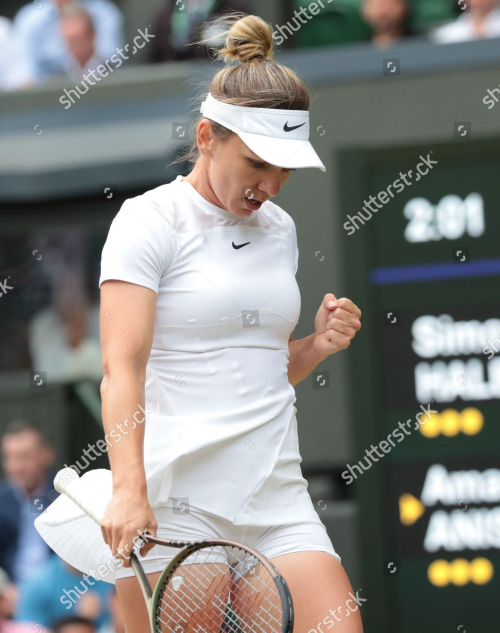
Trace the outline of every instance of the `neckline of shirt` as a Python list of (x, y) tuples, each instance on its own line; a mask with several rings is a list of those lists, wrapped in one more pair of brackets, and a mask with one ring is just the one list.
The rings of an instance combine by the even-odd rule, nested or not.
[(236, 216), (230, 211), (217, 206), (207, 200), (195, 189), (191, 183), (184, 179), (182, 175), (178, 175), (174, 182), (178, 183), (183, 186), (185, 192), (193, 201), (197, 203), (209, 212), (225, 219), (241, 220), (243, 221), (251, 217), (256, 213), (253, 211), (247, 216), (245, 218)]

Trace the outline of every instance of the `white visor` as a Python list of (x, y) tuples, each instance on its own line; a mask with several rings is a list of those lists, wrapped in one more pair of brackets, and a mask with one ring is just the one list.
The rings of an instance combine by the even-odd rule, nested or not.
[(249, 148), (264, 161), (276, 166), (287, 168), (318, 168), (326, 172), (325, 167), (309, 141), (309, 112), (305, 110), (294, 110), (236, 106), (221, 102), (208, 93), (207, 97), (201, 105), (200, 111), (205, 117), (221, 124), (236, 133)]

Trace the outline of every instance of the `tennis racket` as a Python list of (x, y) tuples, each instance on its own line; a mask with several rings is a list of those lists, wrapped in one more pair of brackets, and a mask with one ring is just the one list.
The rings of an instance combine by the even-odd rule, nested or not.
[[(130, 554), (131, 565), (139, 583), (149, 613), (151, 633), (293, 633), (293, 605), (291, 595), (285, 580), (271, 562), (257, 551), (238, 542), (219, 539), (211, 539), (199, 541), (178, 541), (159, 538), (145, 533), (140, 535), (144, 541), (180, 549), (162, 573), (153, 591), (145, 572), (135, 553)], [(54, 481), (55, 490), (66, 495), (99, 525), (102, 518), (84, 484), (73, 469), (66, 468), (58, 472)]]

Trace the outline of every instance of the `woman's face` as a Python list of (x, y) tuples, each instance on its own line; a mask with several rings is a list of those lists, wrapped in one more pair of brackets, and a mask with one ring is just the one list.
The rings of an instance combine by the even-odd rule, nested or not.
[(365, 0), (363, 7), (363, 13), (365, 19), (376, 31), (390, 29), (401, 26), (407, 12), (408, 8), (406, 0)]
[(249, 206), (247, 199), (263, 202), (278, 194), (294, 169), (287, 169), (275, 166), (265, 162), (249, 149), (236, 133), (232, 133), (227, 140), (222, 141), (212, 136), (207, 149), (207, 156), (202, 153), (202, 160), (206, 166), (208, 183), (215, 197), (214, 203), (228, 210), (238, 217), (247, 217), (253, 210), (258, 209), (261, 205)]

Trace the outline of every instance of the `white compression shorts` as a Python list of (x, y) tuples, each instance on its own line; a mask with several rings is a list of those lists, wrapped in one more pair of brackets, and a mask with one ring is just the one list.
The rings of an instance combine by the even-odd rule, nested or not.
[[(214, 538), (237, 541), (255, 549), (268, 558), (301, 551), (324, 551), (334, 556), (341, 563), (341, 557), (336, 553), (325, 526), (319, 519), (284, 525), (273, 526), (233, 525), (230, 521), (212, 514), (191, 508), (188, 513), (163, 506), (153, 510), (158, 524), (157, 536), (161, 538), (190, 541)], [(145, 557), (138, 556), (146, 574), (162, 571), (181, 549), (155, 545)], [(135, 575), (132, 567), (121, 567), (116, 574), (116, 579)]]

